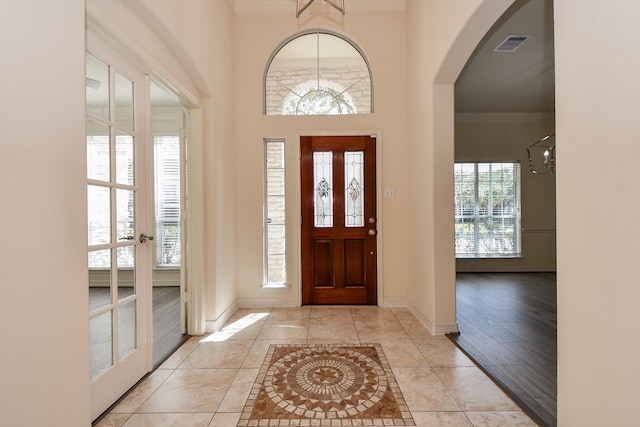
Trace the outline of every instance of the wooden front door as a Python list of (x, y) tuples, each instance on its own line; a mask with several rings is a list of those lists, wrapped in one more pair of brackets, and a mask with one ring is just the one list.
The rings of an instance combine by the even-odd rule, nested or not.
[(377, 275), (376, 165), (376, 139), (369, 136), (316, 136), (301, 138), (302, 260), (302, 304), (376, 304)]

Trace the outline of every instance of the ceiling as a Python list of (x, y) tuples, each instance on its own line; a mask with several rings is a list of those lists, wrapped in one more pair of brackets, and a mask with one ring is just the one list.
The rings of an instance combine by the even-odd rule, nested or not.
[[(494, 26), (480, 43), (466, 65), (456, 83), (455, 102), (456, 112), (554, 112), (555, 97), (553, 23), (553, 0), (518, 0)], [(511, 53), (493, 52), (495, 48), (510, 35), (531, 35), (518, 49)]]
[[(492, 28), (478, 46), (463, 70), (456, 84), (455, 106), (457, 112), (554, 112), (554, 79), (553, 26), (553, 0), (517, 0), (514, 4)], [(295, 16), (296, 0), (234, 0), (235, 13), (290, 13)], [(406, 0), (344, 0), (346, 12), (376, 11), (380, 12), (406, 10)], [(494, 52), (494, 48), (510, 35), (527, 35), (532, 36), (512, 53)], [(306, 13), (320, 13), (330, 7), (322, 1), (315, 1)], [(338, 5), (341, 0), (331, 0)]]

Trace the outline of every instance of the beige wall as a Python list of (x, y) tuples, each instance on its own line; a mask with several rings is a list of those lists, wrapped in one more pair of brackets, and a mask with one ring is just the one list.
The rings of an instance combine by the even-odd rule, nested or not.
[[(295, 135), (306, 132), (379, 131), (382, 137), (382, 187), (395, 187), (398, 198), (381, 202), (384, 297), (409, 299), (411, 308), (435, 330), (456, 321), (451, 281), (455, 273), (450, 232), (453, 149), (453, 82), (477, 42), (511, 1), (467, 0), (458, 2), (410, 0), (407, 13), (373, 14), (365, 20), (307, 21), (303, 25), (338, 29), (360, 44), (371, 62), (376, 83), (376, 114), (346, 118), (262, 118), (261, 78), (268, 55), (277, 43), (299, 29), (296, 22), (283, 16), (237, 16), (233, 50), (233, 17), (229, 2), (191, 2), (183, 9), (168, 0), (152, 4), (165, 23), (173, 13), (182, 17), (167, 42), (144, 25), (136, 30), (126, 27), (130, 16), (117, 14), (110, 24), (124, 23), (118, 34), (138, 46), (143, 42), (161, 70), (201, 101), (197, 119), (204, 124), (206, 207), (206, 242), (208, 319), (215, 319), (238, 299), (298, 298), (296, 289), (285, 295), (261, 294), (261, 227), (262, 137), (282, 136), (288, 140), (288, 165), (295, 165)], [(0, 352), (1, 384), (12, 384), (0, 390), (0, 425), (36, 426), (45, 418), (50, 425), (89, 425), (89, 401), (86, 260), (85, 216), (84, 103), (84, 2), (38, 4), (14, 2), (0, 20), (3, 40), (2, 53), (12, 64), (2, 69), (0, 108), (5, 134), (0, 147), (1, 198), (0, 214), (4, 223), (0, 282), (4, 290), (0, 326), (5, 344)], [(558, 238), (558, 290), (559, 424), (565, 426), (603, 425), (634, 426), (640, 417), (637, 396), (640, 373), (637, 362), (640, 346), (638, 301), (640, 297), (636, 267), (638, 247), (634, 231), (635, 212), (639, 210), (638, 184), (640, 86), (637, 81), (640, 53), (639, 4), (631, 0), (556, 0), (556, 126), (558, 138), (557, 210)], [(289, 168), (288, 181), (296, 185), (298, 172)], [(235, 142), (238, 156), (236, 224)], [(289, 249), (296, 255), (297, 243), (294, 238)], [(23, 267), (35, 259), (39, 268)], [(150, 0), (142, 0), (131, 7), (151, 4)], [(199, 28), (186, 28), (192, 22), (200, 22)], [(369, 35), (371, 27), (386, 29)], [(227, 57), (239, 53), (232, 65)], [(119, 10), (117, 1), (108, 3)]]
[(488, 114), (472, 113), (456, 114), (455, 137), (455, 162), (476, 161), (519, 161), (521, 165), (521, 205), (522, 257), (507, 259), (460, 259), (456, 261), (457, 271), (556, 271), (555, 227), (555, 175), (534, 175), (529, 172), (528, 158), (525, 147), (554, 132), (554, 113), (492, 113)]
[(408, 3), (408, 80), (410, 89), (408, 98), (410, 155), (409, 171), (410, 193), (419, 196), (412, 200), (410, 223), (412, 238), (406, 242), (410, 249), (410, 285), (408, 295), (411, 310), (436, 334), (457, 331), (455, 309), (455, 263), (452, 226), (453, 208), (454, 116), (453, 98), (455, 81), (472, 52), (484, 35), (512, 2), (511, 0), (495, 1), (468, 0), (454, 3), (446, 1), (421, 1), (413, 0)]
[(640, 353), (640, 280), (638, 276), (639, 250), (636, 213), (640, 210), (640, 122), (637, 115), (640, 110), (640, 28), (637, 21), (640, 14), (640, 4), (633, 0), (614, 0), (605, 2), (594, 0), (555, 0), (556, 125), (557, 131), (558, 315), (558, 413), (560, 426), (636, 426), (640, 417), (639, 393), (640, 369), (637, 358)]
[(198, 257), (201, 268), (190, 268), (187, 278), (187, 290), (196, 298), (201, 295), (203, 314), (189, 329), (195, 333), (203, 333), (206, 321), (214, 321), (236, 302), (236, 261), (235, 236), (236, 222), (234, 83), (234, 17), (231, 2), (198, 0), (187, 2), (177, 2), (169, 0), (103, 1), (90, 0), (87, 5), (88, 12), (108, 33), (128, 50), (131, 61), (158, 81), (177, 91), (185, 105), (192, 108), (192, 141), (190, 181), (198, 191), (190, 194), (192, 242), (190, 263)]
[[(236, 120), (238, 223), (237, 231), (238, 257), (238, 297), (241, 305), (296, 305), (300, 303), (300, 234), (300, 224), (298, 136), (302, 134), (327, 133), (332, 134), (377, 133), (379, 137), (379, 189), (396, 188), (396, 199), (378, 199), (381, 258), (379, 279), (382, 285), (379, 304), (406, 304), (408, 277), (407, 217), (413, 198), (409, 193), (406, 173), (408, 160), (406, 124), (406, 48), (405, 14), (401, 12), (349, 13), (343, 17), (337, 12), (329, 19), (311, 14), (296, 20), (291, 13), (262, 15), (240, 14), (236, 18)], [(375, 113), (349, 116), (263, 116), (263, 74), (270, 56), (283, 40), (301, 31), (317, 28), (332, 30), (347, 37), (359, 45), (369, 60), (375, 85)], [(290, 290), (285, 292), (263, 291), (263, 251), (262, 246), (263, 220), (262, 216), (264, 155), (263, 138), (280, 137), (286, 140), (287, 229), (288, 275)]]
[(0, 121), (3, 131), (0, 149), (0, 216), (3, 225), (0, 249), (0, 280), (3, 296), (0, 302), (0, 425), (7, 426), (89, 426), (88, 290), (86, 283), (87, 244), (86, 229), (86, 165), (84, 145), (84, 1), (72, 0), (66, 2), (21, 2), (3, 5), (3, 12), (0, 16), (0, 52), (4, 61), (0, 75)]

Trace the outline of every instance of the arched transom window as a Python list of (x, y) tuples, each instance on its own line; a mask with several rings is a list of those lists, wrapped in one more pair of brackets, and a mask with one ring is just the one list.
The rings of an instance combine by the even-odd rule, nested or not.
[(270, 60), (265, 75), (265, 114), (270, 115), (338, 115), (371, 113), (373, 109), (373, 92), (370, 68), (361, 51), (351, 42), (342, 37), (326, 32), (317, 31), (297, 35), (286, 41), (275, 51)]

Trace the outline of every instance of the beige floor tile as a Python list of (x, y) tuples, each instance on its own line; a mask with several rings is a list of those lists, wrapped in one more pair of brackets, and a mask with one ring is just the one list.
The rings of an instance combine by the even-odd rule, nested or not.
[(241, 413), (216, 413), (213, 418), (213, 419), (209, 425), (209, 427), (235, 427), (240, 418)]
[(398, 322), (399, 321), (407, 333), (412, 339), (421, 340), (444, 339), (448, 339), (444, 336), (437, 336), (432, 334), (419, 320), (414, 317), (408, 318), (399, 318)]
[(309, 320), (312, 309), (310, 306), (303, 306), (305, 307), (289, 308), (276, 308), (272, 309), (266, 321), (288, 321)]
[(410, 338), (398, 320), (389, 311), (387, 315), (384, 314), (370, 318), (354, 318), (355, 323), (359, 338), (362, 343), (375, 343), (389, 340), (408, 339)]
[(408, 308), (400, 307), (393, 307), (389, 309), (397, 319), (401, 319), (405, 318), (414, 319), (415, 317)]
[(331, 318), (339, 318), (344, 321), (345, 320), (353, 320), (351, 307), (347, 306), (311, 306), (310, 318), (312, 319), (316, 318), (325, 320)]
[(467, 412), (466, 415), (471, 421), (474, 427), (536, 427), (537, 425), (527, 415), (520, 411), (510, 411), (508, 412)]
[(126, 423), (123, 427), (201, 427), (208, 427), (213, 415), (212, 413), (170, 413), (166, 414), (134, 414)]
[(308, 333), (308, 339), (314, 339), (312, 340), (323, 339), (343, 340), (346, 342), (352, 342), (358, 340), (358, 334), (354, 323), (349, 316), (348, 320), (341, 317), (336, 317), (326, 320), (319, 318), (312, 318), (310, 321)]
[(428, 367), (426, 360), (420, 352), (412, 340), (404, 339), (406, 340), (386, 340), (381, 342), (384, 353), (391, 367)]
[(306, 340), (308, 334), (309, 322), (308, 315), (307, 318), (303, 318), (288, 320), (274, 320), (268, 319), (256, 339), (267, 340), (281, 340), (285, 339), (294, 340)]
[(463, 412), (412, 412), (412, 415), (417, 426), (422, 427), (473, 427)]
[(425, 367), (400, 367), (393, 369), (394, 374), (409, 408), (411, 412), (420, 411), (460, 411), (460, 408), (431, 368)]
[(251, 340), (256, 338), (267, 320), (263, 319), (246, 318), (248, 319), (240, 319), (225, 326), (220, 330), (216, 332), (206, 339), (207, 342), (221, 342), (229, 340)]
[(418, 426), (482, 427), (491, 426), (527, 427), (536, 425), (515, 404), (458, 349), (445, 336), (433, 336), (406, 308), (353, 307), (332, 306), (270, 309), (239, 309), (219, 332), (191, 338), (176, 351), (165, 363), (134, 390), (109, 414), (103, 418), (97, 427), (184, 426), (235, 427), (270, 344), (348, 344), (381, 343), (401, 390)]
[(395, 319), (393, 312), (389, 309), (372, 306), (359, 306), (355, 307), (351, 307), (351, 311), (354, 321), (370, 321), (375, 322), (382, 321), (388, 319)]
[(240, 308), (234, 312), (228, 320), (225, 325), (227, 326), (238, 321), (243, 321), (248, 319), (259, 320), (266, 320), (270, 313), (272, 309), (264, 309), (244, 308)]
[(476, 365), (461, 351), (450, 341), (448, 340), (422, 340), (416, 341), (417, 347), (427, 360), (432, 367), (464, 367), (462, 366), (472, 367)]
[(455, 367), (453, 368), (434, 368), (434, 370), (461, 407), (465, 411), (499, 411), (520, 410), (513, 401), (501, 390), (481, 371), (475, 367)]
[(230, 340), (222, 342), (202, 342), (189, 356), (180, 366), (179, 369), (206, 369), (225, 368), (229, 369), (241, 367), (251, 348), (253, 341), (249, 340)]
[(131, 416), (131, 414), (119, 414), (109, 413), (102, 418), (94, 427), (122, 427), (125, 423)]
[(234, 379), (217, 411), (219, 412), (242, 412), (250, 392), (257, 376), (259, 369), (255, 368), (256, 369), (240, 369)]
[(205, 338), (202, 336), (197, 339), (191, 338), (187, 341), (179, 348), (168, 358), (161, 365), (158, 369), (171, 369), (169, 370), (177, 369), (180, 365), (193, 351), (199, 344), (199, 339)]
[(305, 344), (307, 340), (255, 340), (249, 352), (242, 365), (242, 369), (260, 368), (263, 363), (269, 347), (272, 344)]
[(130, 392), (127, 395), (112, 411), (112, 413), (121, 413), (130, 414), (135, 412), (144, 402), (173, 372), (172, 370), (161, 370), (159, 369), (150, 374), (146, 379)]
[(307, 340), (307, 344), (348, 344), (361, 345), (360, 340), (356, 337), (350, 340), (340, 339), (309, 339)]
[(236, 369), (190, 369), (188, 370), (176, 370), (151, 396), (137, 411), (138, 413), (175, 412), (215, 412), (236, 375)]

